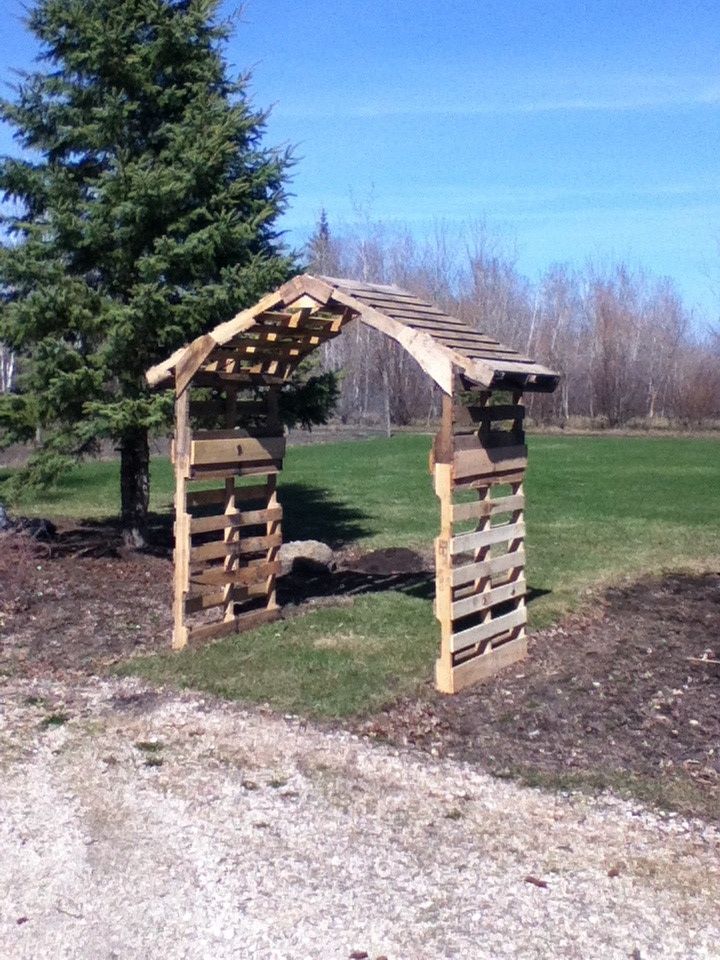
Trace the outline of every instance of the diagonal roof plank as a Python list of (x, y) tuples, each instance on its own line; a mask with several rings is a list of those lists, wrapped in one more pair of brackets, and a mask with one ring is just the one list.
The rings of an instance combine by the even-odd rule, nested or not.
[[(228, 346), (232, 349), (260, 331), (278, 329), (270, 324), (285, 323), (289, 330), (298, 326), (293, 319), (301, 309), (303, 318), (340, 313), (342, 318), (326, 336), (317, 336), (318, 342), (335, 335), (351, 316), (397, 341), (446, 393), (451, 393), (455, 371), (459, 372), (468, 383), (483, 388), (508, 389), (550, 392), (557, 386), (559, 375), (456, 318), (449, 316), (436, 306), (396, 286), (367, 283), (344, 278), (319, 277), (303, 274), (294, 278), (279, 289), (174, 353), (165, 361), (150, 368), (146, 374), (147, 382), (154, 388), (175, 379), (178, 392), (182, 391), (218, 348)], [(262, 382), (263, 373), (252, 374), (254, 382)], [(286, 366), (289, 375), (293, 365)]]

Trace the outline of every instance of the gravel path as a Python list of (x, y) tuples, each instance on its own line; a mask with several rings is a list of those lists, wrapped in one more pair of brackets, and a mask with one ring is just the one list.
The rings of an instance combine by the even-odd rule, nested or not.
[(96, 680), (71, 683), (5, 681), (0, 726), (0, 957), (4, 960), (203, 960), (347, 958), (353, 954), (391, 960), (562, 958), (716, 960), (720, 954), (720, 861), (717, 831), (702, 823), (662, 817), (613, 798), (555, 797), (481, 775), (464, 765), (390, 749), (338, 733), (191, 695), (152, 692), (137, 682)]

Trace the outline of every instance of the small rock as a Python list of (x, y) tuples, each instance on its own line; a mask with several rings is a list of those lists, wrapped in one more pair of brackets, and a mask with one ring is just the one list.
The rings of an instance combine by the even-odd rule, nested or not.
[(285, 575), (291, 572), (311, 574), (328, 574), (335, 568), (335, 558), (333, 550), (326, 544), (316, 540), (307, 540), (305, 541), (292, 541), (282, 544), (278, 552), (278, 557), (281, 567), (281, 575)]
[(356, 950), (351, 952), (349, 956), (351, 960), (368, 960), (369, 954), (365, 951)]
[(9, 530), (13, 528), (13, 523), (8, 514), (4, 504), (0, 503), (0, 532), (4, 532)]
[(548, 888), (549, 884), (545, 881), (532, 875), (529, 875), (524, 878), (525, 882), (536, 886), (540, 888)]

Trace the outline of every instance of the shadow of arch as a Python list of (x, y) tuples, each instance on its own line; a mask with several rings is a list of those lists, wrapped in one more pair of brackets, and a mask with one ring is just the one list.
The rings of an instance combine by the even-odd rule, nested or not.
[(315, 539), (326, 543), (335, 549), (348, 545), (373, 532), (367, 522), (371, 518), (361, 508), (336, 499), (325, 489), (297, 482), (281, 483), (278, 492), (283, 511), (283, 541)]

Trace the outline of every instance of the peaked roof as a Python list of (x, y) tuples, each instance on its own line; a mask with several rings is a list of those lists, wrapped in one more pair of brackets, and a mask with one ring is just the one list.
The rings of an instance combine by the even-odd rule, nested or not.
[[(270, 377), (287, 378), (303, 357), (326, 340), (338, 335), (349, 320), (357, 318), (400, 343), (445, 392), (451, 393), (455, 372), (459, 372), (472, 387), (552, 392), (558, 384), (558, 374), (443, 311), (431, 303), (396, 286), (371, 284), (344, 278), (316, 277), (303, 273), (250, 307), (146, 371), (148, 384), (156, 387), (174, 378), (180, 393), (198, 371), (207, 370), (219, 376), (234, 376), (254, 383)], [(230, 356), (251, 366), (232, 367), (240, 373), (223, 373), (222, 361)]]

